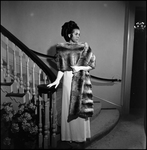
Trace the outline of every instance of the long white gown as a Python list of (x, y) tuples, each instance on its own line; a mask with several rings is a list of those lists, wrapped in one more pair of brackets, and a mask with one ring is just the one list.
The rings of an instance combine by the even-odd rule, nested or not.
[(81, 142), (85, 142), (87, 138), (89, 138), (91, 137), (90, 124), (90, 119), (86, 120), (82, 118), (77, 117), (79, 118), (73, 120), (69, 122), (67, 122), (68, 116), (69, 105), (70, 99), (71, 84), (73, 73), (72, 75), (72, 71), (64, 71), (63, 81), (62, 102), (61, 122), (61, 140), (64, 141), (70, 141)]

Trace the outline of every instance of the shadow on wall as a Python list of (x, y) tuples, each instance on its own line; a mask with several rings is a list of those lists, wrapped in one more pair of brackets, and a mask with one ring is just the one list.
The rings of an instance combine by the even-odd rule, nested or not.
[[(50, 68), (51, 68), (55, 75), (57, 74), (57, 67), (56, 62), (54, 58), (47, 58), (47, 61)], [(55, 56), (56, 52), (56, 45), (54, 45), (50, 47), (47, 51), (47, 55), (50, 56)]]

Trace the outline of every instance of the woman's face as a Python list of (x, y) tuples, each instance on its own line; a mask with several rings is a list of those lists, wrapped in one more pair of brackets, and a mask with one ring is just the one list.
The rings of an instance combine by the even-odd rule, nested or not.
[(77, 43), (78, 43), (80, 36), (80, 30), (78, 29), (74, 29), (72, 34), (70, 35), (71, 37), (70, 38), (70, 42)]

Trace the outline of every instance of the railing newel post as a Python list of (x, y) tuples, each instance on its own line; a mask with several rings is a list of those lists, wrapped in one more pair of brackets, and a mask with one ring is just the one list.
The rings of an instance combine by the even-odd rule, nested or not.
[[(53, 105), (53, 98), (55, 101), (53, 94), (55, 92), (55, 88), (49, 88), (48, 89), (47, 84), (40, 84), (42, 85), (38, 85), (38, 91), (39, 95), (43, 97), (44, 105), (44, 116), (41, 116), (44, 118), (44, 122), (41, 124), (45, 124), (41, 127), (44, 127), (43, 132), (44, 130), (43, 135), (43, 145), (44, 149), (53, 148), (55, 148), (57, 144), (56, 145), (57, 140), (54, 138), (56, 138), (55, 125), (55, 124), (53, 125), (53, 120), (54, 122), (55, 123), (55, 120), (53, 114), (54, 116)], [(54, 140), (56, 141), (52, 141), (53, 140)], [(53, 130), (54, 128), (54, 132)]]
[(41, 96), (38, 95), (38, 99), (39, 101), (38, 105), (39, 109), (38, 110), (39, 114), (38, 118), (39, 116), (39, 121), (38, 125), (39, 129), (38, 128), (39, 134), (38, 133), (39, 137), (38, 136), (39, 143), (39, 149), (43, 148), (42, 147), (43, 141), (42, 128), (43, 124), (42, 126), (42, 100)]
[(52, 123), (52, 147), (55, 148), (57, 147), (57, 139), (56, 135), (57, 131), (57, 116), (56, 103), (56, 91), (54, 92), (52, 98), (53, 96), (52, 101), (52, 118), (53, 116)]

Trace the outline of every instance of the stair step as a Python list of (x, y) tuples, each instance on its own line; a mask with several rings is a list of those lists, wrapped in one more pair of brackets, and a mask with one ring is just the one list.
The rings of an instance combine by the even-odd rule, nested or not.
[(0, 85), (5, 86), (10, 86), (14, 83), (12, 82), (0, 82)]
[(110, 109), (112, 108), (108, 109), (102, 109), (100, 114), (99, 114), (97, 118), (94, 119), (91, 123), (91, 140), (86, 142), (85, 147), (87, 147), (93, 142), (96, 140), (98, 140), (105, 136), (107, 134), (115, 127), (118, 122), (120, 117), (120, 113), (118, 109), (114, 108)]
[(27, 93), (8, 93), (7, 92), (6, 97), (22, 97)]

